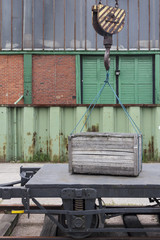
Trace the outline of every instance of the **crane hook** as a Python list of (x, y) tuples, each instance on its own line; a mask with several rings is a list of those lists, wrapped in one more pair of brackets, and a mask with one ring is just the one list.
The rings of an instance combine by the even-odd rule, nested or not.
[(112, 34), (106, 34), (104, 37), (104, 41), (103, 43), (105, 47), (106, 51), (105, 49), (104, 61), (104, 65), (106, 69), (106, 71), (108, 71), (110, 67), (110, 50), (112, 43)]

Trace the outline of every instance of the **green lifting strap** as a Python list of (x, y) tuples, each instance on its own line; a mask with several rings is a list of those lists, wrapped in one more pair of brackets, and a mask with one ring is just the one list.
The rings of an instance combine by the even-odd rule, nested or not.
[[(80, 131), (81, 132), (83, 131), (84, 127), (88, 120), (92, 112), (100, 97), (102, 93), (105, 86), (106, 86), (107, 82), (109, 79), (109, 72), (107, 72), (106, 76), (106, 80), (104, 81), (104, 85), (102, 87), (99, 92), (93, 100), (89, 106), (86, 111), (76, 125), (70, 134), (71, 135), (72, 135), (82, 120), (87, 113), (87, 117), (85, 122), (82, 127)], [(91, 108), (91, 110), (89, 109)], [(89, 111), (90, 110), (90, 113)]]
[[(71, 135), (72, 135), (82, 120), (87, 113), (87, 117), (85, 123), (84, 123), (82, 128), (81, 128), (80, 132), (82, 132), (86, 123), (87, 123), (92, 112), (94, 108), (97, 103), (97, 102), (101, 95), (105, 86), (106, 86), (107, 83), (121, 106), (130, 122), (132, 125), (136, 133), (142, 135), (141, 131), (140, 130), (130, 115), (127, 111), (125, 107), (122, 103), (120, 99), (117, 95), (113, 88), (109, 82), (109, 71), (107, 71), (106, 76), (106, 81), (105, 79), (103, 87), (100, 90), (99, 92), (93, 100), (92, 102), (89, 106), (86, 111), (76, 125), (70, 134)], [(90, 109), (91, 107), (91, 111)]]

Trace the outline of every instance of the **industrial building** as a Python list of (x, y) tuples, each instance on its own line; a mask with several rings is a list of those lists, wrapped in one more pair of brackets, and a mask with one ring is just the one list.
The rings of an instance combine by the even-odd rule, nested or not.
[[(106, 73), (103, 62), (104, 51), (103, 38), (96, 33), (92, 25), (92, 5), (98, 4), (98, 0), (0, 0), (0, 123), (3, 127), (0, 131), (0, 160), (3, 161), (32, 159), (37, 152), (47, 153), (52, 161), (65, 161), (67, 153), (67, 137), (85, 111), (87, 105), (91, 103), (103, 84)], [(119, 7), (126, 10), (126, 16), (124, 29), (120, 33), (113, 36), (113, 44), (111, 50), (110, 82), (113, 88), (143, 133), (144, 141), (144, 159), (158, 161), (160, 156), (160, 123), (160, 87), (160, 0), (119, 0)], [(112, 92), (106, 87), (103, 92), (85, 130), (105, 132), (134, 132)], [(103, 0), (102, 3), (114, 6), (115, 0)]]

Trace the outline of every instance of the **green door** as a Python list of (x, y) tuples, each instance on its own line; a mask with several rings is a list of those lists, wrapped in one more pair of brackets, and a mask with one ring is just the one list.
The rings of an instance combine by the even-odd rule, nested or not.
[(120, 56), (119, 59), (119, 64), (120, 74), (118, 83), (119, 87), (119, 96), (123, 104), (152, 104), (153, 102), (153, 61), (152, 56)]
[[(110, 72), (110, 76), (109, 80), (114, 90), (117, 91), (116, 86), (116, 79), (115, 70), (118, 69), (120, 70), (120, 75), (117, 80), (118, 82), (117, 84), (119, 97), (124, 104), (153, 104), (153, 56), (118, 56), (117, 58), (119, 63), (116, 67), (116, 57), (111, 55)], [(82, 67), (83, 91), (83, 104), (90, 104), (95, 97), (98, 93), (103, 85), (106, 77), (106, 72), (103, 60), (103, 56), (83, 56)], [(111, 90), (107, 84), (98, 102), (100, 104), (115, 104), (116, 100)]]
[[(84, 56), (83, 58), (82, 65), (82, 69), (83, 89), (83, 103), (86, 104), (90, 104), (98, 93), (102, 87), (106, 78), (106, 69), (105, 71), (103, 56)], [(98, 102), (98, 104), (112, 104), (116, 103), (116, 100), (111, 90), (107, 84), (104, 89)], [(116, 67), (116, 59), (115, 57), (111, 57), (110, 70), (110, 80), (109, 80), (115, 91), (116, 89), (115, 71)]]

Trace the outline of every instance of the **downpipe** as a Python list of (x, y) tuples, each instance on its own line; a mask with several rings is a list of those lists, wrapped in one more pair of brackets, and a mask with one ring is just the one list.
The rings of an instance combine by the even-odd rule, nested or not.
[[(17, 109), (15, 106), (13, 114), (14, 115), (13, 118), (13, 127), (14, 141), (14, 161), (17, 161)], [(18, 100), (14, 102), (15, 105), (19, 103), (20, 101), (24, 96), (22, 94), (21, 96)]]

